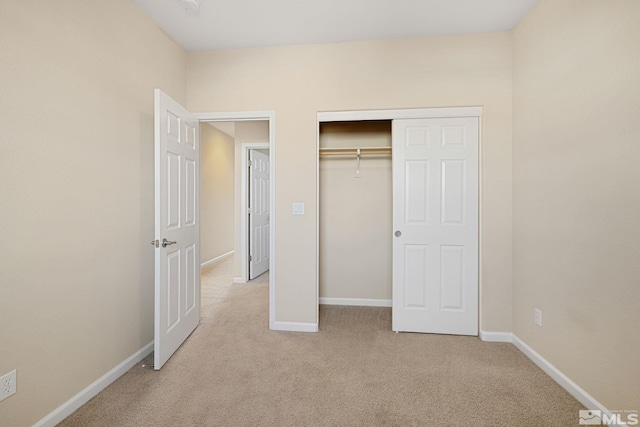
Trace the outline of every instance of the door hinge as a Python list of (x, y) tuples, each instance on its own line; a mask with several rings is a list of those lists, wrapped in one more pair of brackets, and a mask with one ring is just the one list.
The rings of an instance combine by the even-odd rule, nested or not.
[(252, 209), (250, 208), (248, 208), (248, 214), (252, 214)]
[(249, 255), (249, 260), (251, 263), (252, 259), (252, 255)]

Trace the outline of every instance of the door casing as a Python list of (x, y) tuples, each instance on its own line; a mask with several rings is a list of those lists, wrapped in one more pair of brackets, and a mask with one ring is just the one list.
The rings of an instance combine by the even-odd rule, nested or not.
[[(482, 225), (482, 174), (483, 170), (482, 163), (482, 106), (471, 106), (467, 107), (450, 107), (407, 109), (365, 110), (317, 112), (316, 147), (316, 204), (319, 213), (320, 199), (319, 177), (320, 165), (319, 161), (320, 145), (320, 123), (327, 122), (361, 121), (405, 119), (469, 117), (475, 117), (479, 118), (478, 143), (478, 184), (479, 188), (478, 195), (479, 210), (478, 215), (478, 321), (479, 332), (483, 330), (483, 318), (482, 245), (483, 240)], [(319, 257), (320, 228), (319, 215), (316, 215), (316, 309), (316, 325), (319, 321), (319, 276), (320, 272)]]

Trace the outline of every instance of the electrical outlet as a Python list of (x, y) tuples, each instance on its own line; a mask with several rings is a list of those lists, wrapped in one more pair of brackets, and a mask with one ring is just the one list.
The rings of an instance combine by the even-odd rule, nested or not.
[(542, 327), (542, 311), (536, 308), (534, 314), (534, 320), (537, 325), (541, 327)]
[(13, 371), (1, 377), (0, 378), (0, 401), (1, 401), (10, 396), (16, 393), (16, 370)]

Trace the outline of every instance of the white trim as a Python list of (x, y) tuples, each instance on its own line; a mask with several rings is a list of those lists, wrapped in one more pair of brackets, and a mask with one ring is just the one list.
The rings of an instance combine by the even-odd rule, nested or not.
[(270, 169), (270, 219), (271, 217), (270, 230), (269, 295), (269, 325), (270, 329), (275, 329), (276, 323), (275, 317), (276, 315), (276, 249), (276, 208), (276, 144), (275, 121), (275, 111), (249, 111), (247, 112), (228, 112), (218, 113), (214, 112), (204, 113), (199, 113), (194, 115), (202, 122), (219, 121), (241, 121), (264, 120), (269, 121), (269, 147)]
[(319, 315), (320, 294), (319, 290), (320, 286), (320, 113), (318, 113), (316, 128), (316, 156), (315, 161), (316, 163), (315, 167), (316, 175), (316, 208), (315, 212), (316, 232), (316, 246), (315, 263), (316, 268), (315, 273), (316, 293), (315, 298), (317, 303), (316, 306), (316, 324), (320, 322)]
[(316, 323), (320, 323), (320, 247), (320, 113), (318, 113), (316, 119)]
[(153, 351), (154, 342), (152, 341), (85, 388), (39, 421), (33, 427), (53, 427), (61, 422), (76, 410), (111, 384)]
[(482, 341), (489, 342), (493, 342), (512, 343), (513, 334), (509, 332), (500, 332), (486, 331), (480, 330), (479, 336)]
[(569, 393), (588, 409), (598, 409), (608, 414), (612, 414), (607, 408), (579, 386), (563, 373), (513, 333), (512, 338), (513, 344), (532, 361)]
[(374, 110), (347, 111), (317, 112), (317, 122), (344, 121), (386, 120), (403, 119), (426, 118), (476, 117), (482, 117), (482, 107), (478, 106), (476, 107), (452, 107), (434, 108), (412, 109)]
[(269, 149), (269, 142), (263, 142), (261, 143), (245, 143), (241, 144), (241, 162), (240, 215), (240, 258), (242, 283), (249, 282), (249, 257), (248, 210), (248, 194), (249, 178), (248, 161), (249, 151), (255, 149)]
[(304, 332), (318, 332), (318, 323), (291, 322), (275, 321), (270, 324), (270, 329), (276, 331)]
[(234, 277), (233, 282), (234, 283), (239, 284), (243, 284), (248, 282), (242, 277)]
[(373, 299), (351, 298), (337, 298), (319, 297), (319, 305), (331, 305), (354, 306), (360, 306), (383, 307), (392, 307), (392, 299)]
[(246, 121), (267, 120), (272, 121), (275, 117), (275, 112), (271, 111), (240, 111), (238, 112), (218, 112), (196, 113), (192, 113), (201, 121), (207, 122), (214, 121)]
[(479, 334), (482, 334), (484, 325), (483, 312), (484, 314), (484, 305), (483, 301), (484, 295), (484, 286), (482, 270), (483, 262), (483, 247), (482, 243), (484, 238), (483, 217), (483, 203), (484, 199), (483, 194), (483, 175), (484, 171), (483, 164), (483, 142), (482, 133), (483, 129), (481, 117), (479, 115), (478, 120), (478, 204), (478, 215), (477, 219), (478, 239), (478, 271), (477, 269), (478, 277), (478, 328)]
[(219, 256), (213, 258), (201, 264), (201, 269), (208, 266), (216, 263), (228, 257), (233, 255), (235, 251), (233, 250)]

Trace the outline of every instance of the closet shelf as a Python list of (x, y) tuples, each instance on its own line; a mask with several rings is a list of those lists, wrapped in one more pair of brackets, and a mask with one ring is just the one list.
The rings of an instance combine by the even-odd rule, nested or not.
[(388, 155), (392, 153), (391, 147), (364, 147), (360, 148), (320, 148), (319, 153), (320, 157), (329, 156), (348, 156), (371, 155)]

